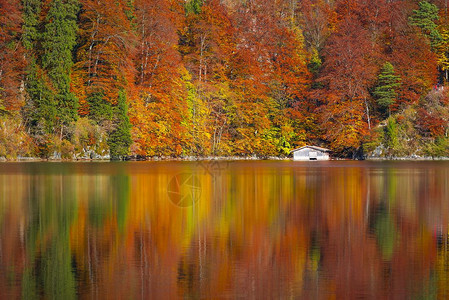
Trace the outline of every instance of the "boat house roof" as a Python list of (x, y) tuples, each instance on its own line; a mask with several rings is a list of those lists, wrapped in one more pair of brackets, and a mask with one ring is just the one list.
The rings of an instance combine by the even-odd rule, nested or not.
[(293, 150), (289, 153), (291, 153), (302, 150), (302, 149), (306, 149), (307, 148), (322, 152), (331, 152), (331, 150), (324, 148), (316, 146), (309, 146), (307, 145)]

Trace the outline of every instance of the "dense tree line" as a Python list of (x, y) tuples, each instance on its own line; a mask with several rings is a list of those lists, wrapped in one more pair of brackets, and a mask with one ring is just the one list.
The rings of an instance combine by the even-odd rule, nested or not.
[(436, 156), (448, 154), (448, 97), (443, 87), (448, 80), (449, 60), (449, 21), (446, 1), (288, 0), (273, 1), (247, 0), (0, 0), (0, 156), (79, 157), (109, 155), (113, 158), (162, 156), (255, 155), (259, 156), (286, 155), (292, 148), (309, 143), (328, 147), (341, 156), (352, 157), (381, 148), (385, 156), (421, 154)]

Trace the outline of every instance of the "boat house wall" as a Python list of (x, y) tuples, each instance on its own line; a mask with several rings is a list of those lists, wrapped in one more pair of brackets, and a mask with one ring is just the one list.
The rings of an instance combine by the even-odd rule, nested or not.
[(316, 148), (312, 147), (308, 147), (306, 146), (293, 151), (293, 160), (298, 161), (302, 161), (319, 160), (317, 161), (325, 160), (329, 160), (330, 158), (329, 154), (327, 149)]

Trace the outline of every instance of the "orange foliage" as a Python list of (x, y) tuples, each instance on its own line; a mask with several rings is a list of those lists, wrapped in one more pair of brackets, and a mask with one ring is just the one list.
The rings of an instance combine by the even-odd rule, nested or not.
[(368, 89), (374, 82), (376, 71), (375, 66), (369, 57), (371, 49), (366, 31), (354, 15), (350, 15), (339, 25), (337, 33), (331, 37), (325, 49), (326, 53), (323, 74), (320, 80), (325, 83), (327, 88), (322, 95), (327, 98), (320, 110), (321, 123), (325, 131), (325, 138), (331, 142), (332, 148), (338, 151), (348, 150), (353, 151), (360, 147), (368, 129), (367, 119), (365, 115), (365, 104), (369, 96)]
[(186, 129), (182, 123), (187, 110), (187, 104), (184, 100), (186, 96), (186, 91), (182, 79), (181, 57), (176, 50), (177, 38), (176, 28), (173, 23), (174, 15), (167, 2), (152, 0), (140, 0), (135, 2), (137, 31), (138, 39), (135, 63), (137, 72), (134, 80), (136, 87), (131, 104), (130, 113), (131, 122), (134, 126), (133, 132), (135, 143), (132, 150), (136, 155), (149, 156), (180, 155), (183, 147)]
[(22, 83), (25, 66), (25, 61), (23, 48), (20, 41), (21, 37), (21, 28), (22, 24), (21, 9), (21, 1), (17, 0), (1, 0), (0, 3), (0, 106), (4, 105), (7, 110), (19, 110), (23, 104), (23, 88)]
[[(408, 20), (416, 6), (416, 1), (318, 0), (291, 1), (177, 0), (80, 0), (81, 9), (77, 20), (79, 29), (71, 80), (71, 90), (79, 100), (79, 115), (101, 120), (103, 105), (110, 120), (109, 104), (116, 105), (119, 90), (126, 90), (133, 139), (132, 154), (141, 156), (234, 155), (254, 155), (265, 156), (286, 154), (297, 144), (316, 143), (350, 155), (359, 150), (366, 138), (384, 115), (372, 95), (380, 68), (386, 62), (391, 62), (402, 83), (395, 91), (398, 95), (390, 110), (394, 114), (418, 102), (436, 82), (438, 73), (436, 58), (428, 42)], [(0, 0), (0, 100), (8, 110), (19, 110), (28, 84), (23, 71), (25, 54), (21, 43), (21, 2), (17, 0)], [(41, 1), (35, 27), (37, 36), (48, 21), (46, 16), (53, 0)], [(38, 37), (29, 51), (35, 55), (38, 65), (42, 50)], [(446, 5), (441, 1), (436, 1), (442, 15)], [(106, 122), (104, 126), (108, 132), (113, 126)], [(435, 127), (441, 126), (436, 118)]]
[(442, 137), (446, 133), (447, 121), (441, 117), (443, 116), (430, 112), (423, 108), (420, 108), (418, 111), (417, 125), (420, 129), (424, 135), (428, 135), (432, 137)]
[(118, 96), (118, 92), (121, 88), (132, 89), (134, 69), (131, 59), (134, 51), (134, 37), (129, 18), (125, 11), (127, 7), (124, 0), (117, 1), (81, 0), (82, 9), (80, 16), (80, 44), (77, 50), (76, 58), (77, 58), (72, 75), (72, 81), (73, 91), (79, 96), (80, 102), (80, 115), (86, 114), (88, 110), (86, 99), (91, 93), (97, 92), (101, 92), (105, 94), (105, 98), (111, 103), (115, 104)]

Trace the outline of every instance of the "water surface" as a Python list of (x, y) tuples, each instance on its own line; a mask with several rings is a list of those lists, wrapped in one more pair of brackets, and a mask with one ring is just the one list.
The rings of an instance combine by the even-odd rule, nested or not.
[(48, 299), (95, 298), (139, 299), (178, 298), (253, 298), (349, 299), (354, 298), (440, 299), (449, 297), (448, 231), (449, 213), (449, 162), (340, 162), (241, 161), (233, 162), (19, 163), (0, 163), (0, 298), (44, 298)]

